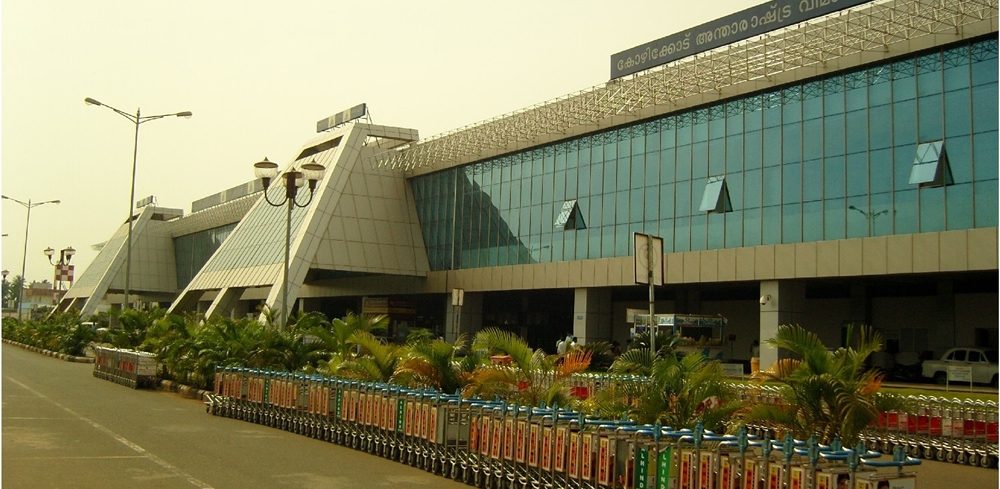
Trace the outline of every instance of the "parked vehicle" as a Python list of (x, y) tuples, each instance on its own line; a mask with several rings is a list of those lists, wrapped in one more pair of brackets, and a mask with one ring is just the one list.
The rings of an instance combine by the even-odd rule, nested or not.
[(948, 378), (948, 366), (960, 366), (971, 367), (972, 377), (972, 382), (997, 386), (998, 380), (998, 350), (974, 347), (956, 347), (948, 350), (943, 354), (940, 360), (927, 360), (922, 363), (922, 376), (933, 380), (939, 384), (945, 384)]

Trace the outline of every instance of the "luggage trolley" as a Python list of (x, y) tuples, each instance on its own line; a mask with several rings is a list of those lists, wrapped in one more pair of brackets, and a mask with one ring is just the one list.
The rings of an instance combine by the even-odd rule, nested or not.
[[(876, 489), (881, 482), (889, 482), (890, 486), (905, 479), (915, 479), (915, 473), (903, 473), (903, 467), (921, 464), (920, 458), (908, 457), (901, 446), (897, 446), (893, 453), (893, 459), (889, 461), (883, 461), (867, 459), (863, 456), (858, 456), (860, 450), (855, 451), (848, 459), (853, 481), (852, 487), (856, 489)], [(859, 463), (871, 469), (858, 473), (857, 468)], [(895, 468), (895, 471), (886, 471), (887, 468)], [(916, 486), (914, 481), (909, 487)]]

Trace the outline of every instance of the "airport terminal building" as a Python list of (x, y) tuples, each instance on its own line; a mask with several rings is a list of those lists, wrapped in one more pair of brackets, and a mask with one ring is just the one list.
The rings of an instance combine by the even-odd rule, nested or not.
[[(662, 238), (662, 254), (656, 256), (664, 284), (654, 288), (656, 312), (726, 317), (726, 358), (747, 359), (752, 340), (769, 338), (780, 324), (796, 323), (818, 333), (827, 345), (840, 346), (847, 324), (872, 324), (884, 333), (890, 351), (937, 352), (954, 345), (998, 343), (998, 17), (996, 0), (840, 0), (785, 1), (766, 4), (614, 56), (611, 81), (549, 102), (423, 140), (414, 129), (383, 126), (339, 116), (323, 122), (285, 171), (315, 161), (328, 169), (307, 206), (290, 211), (267, 204), (259, 182), (250, 182), (195, 203), (191, 214), (147, 205), (133, 217), (131, 300), (206, 315), (247, 316), (263, 305), (281, 311), (284, 296), (294, 311), (320, 311), (333, 318), (349, 311), (390, 314), (392, 335), (404, 335), (408, 327), (428, 327), (449, 338), (486, 327), (506, 328), (549, 350), (568, 331), (584, 341), (629, 339), (631, 310), (649, 308), (649, 286), (636, 284), (635, 232)], [(126, 223), (122, 225), (60, 304), (86, 314), (123, 302)], [(292, 230), (287, 291), (283, 280), (286, 222)], [(740, 40), (738, 36), (766, 23), (771, 31)], [(266, 191), (273, 202), (283, 199), (280, 183)], [(760, 364), (768, 366), (778, 355), (765, 347)], [(800, 16), (823, 7), (825, 14), (801, 20)]]

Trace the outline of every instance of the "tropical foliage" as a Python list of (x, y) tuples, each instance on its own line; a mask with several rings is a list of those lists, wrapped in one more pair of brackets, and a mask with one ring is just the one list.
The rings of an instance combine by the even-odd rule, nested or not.
[[(168, 315), (162, 310), (112, 312), (117, 320), (99, 314), (86, 324), (75, 313), (55, 313), (44, 319), (4, 319), (2, 333), (5, 339), (80, 356), (91, 342), (155, 352), (161, 363), (161, 377), (199, 388), (211, 388), (217, 368), (235, 366), (267, 370), (312, 372), (360, 380), (434, 389), (446, 393), (461, 392), (466, 398), (501, 399), (522, 405), (555, 406), (575, 409), (607, 419), (631, 419), (641, 423), (658, 423), (676, 428), (692, 428), (700, 420), (708, 430), (721, 431), (737, 423), (762, 424), (804, 439), (814, 434), (824, 444), (837, 437), (847, 446), (857, 443), (861, 431), (872, 424), (880, 412), (902, 405), (900, 398), (879, 393), (881, 374), (864, 368), (865, 358), (881, 349), (881, 338), (872, 328), (860, 327), (860, 336), (847, 347), (829, 351), (815, 335), (797, 326), (782, 326), (769, 344), (792, 354), (761, 373), (758, 380), (779, 385), (781, 402), (742, 407), (731, 383), (724, 380), (719, 362), (697, 354), (679, 355), (672, 337), (658, 338), (658, 355), (643, 347), (632, 347), (611, 362), (610, 344), (592, 342), (560, 355), (549, 355), (509, 331), (493, 328), (481, 330), (470, 340), (463, 336), (450, 343), (419, 329), (403, 344), (390, 344), (378, 335), (389, 324), (387, 316), (351, 315), (331, 320), (318, 313), (298, 314), (282, 329), (266, 320), (240, 319)], [(571, 376), (595, 367), (616, 375), (615, 384), (602, 386), (585, 402), (575, 397), (570, 385)]]
[(758, 376), (759, 380), (779, 384), (781, 402), (774, 404), (758, 404), (750, 407), (744, 415), (744, 420), (764, 423), (785, 431), (800, 439), (815, 435), (821, 443), (828, 443), (838, 437), (845, 446), (854, 446), (859, 440), (861, 432), (878, 418), (880, 411), (898, 407), (902, 401), (897, 397), (879, 393), (883, 376), (879, 371), (866, 369), (864, 364), (866, 357), (882, 349), (882, 337), (878, 332), (867, 326), (859, 327), (860, 333), (855, 342), (853, 326), (848, 328), (848, 347), (829, 350), (815, 334), (795, 325), (784, 325), (779, 328), (775, 337), (766, 343), (789, 352), (795, 357), (782, 359)]
[(710, 360), (698, 353), (681, 356), (671, 352), (653, 358), (649, 349), (631, 349), (622, 354), (612, 366), (611, 371), (623, 374), (635, 374), (632, 379), (617, 383), (616, 388), (599, 391), (592, 402), (596, 411), (603, 417), (613, 419), (629, 418), (641, 423), (658, 423), (678, 429), (693, 428), (700, 420), (706, 429), (725, 432), (725, 422), (740, 406), (731, 383), (724, 380), (721, 365), (718, 361)]

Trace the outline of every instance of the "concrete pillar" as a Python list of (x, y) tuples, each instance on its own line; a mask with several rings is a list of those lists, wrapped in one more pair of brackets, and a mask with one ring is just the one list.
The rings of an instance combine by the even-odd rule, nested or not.
[(230, 316), (235, 304), (239, 304), (239, 298), (242, 294), (243, 288), (234, 288), (226, 287), (221, 290), (209, 306), (205, 313), (206, 319), (216, 314), (221, 314), (225, 316)]
[(805, 287), (803, 283), (783, 280), (760, 281), (760, 368), (765, 371), (782, 357), (776, 348), (766, 344), (766, 340), (773, 338), (776, 334), (779, 326), (787, 324), (801, 324), (804, 317), (805, 301)]
[[(482, 327), (484, 294), (480, 292), (465, 292), (463, 302), (460, 311), (452, 304), (452, 296), (449, 292), (446, 296), (445, 340), (453, 343), (459, 334), (465, 334), (469, 342)], [(455, 327), (456, 313), (460, 316), (458, 319), (459, 323), (457, 328)]]
[(577, 288), (574, 295), (573, 333), (577, 338), (579, 344), (585, 344), (589, 341), (612, 341), (612, 314), (611, 292), (610, 288)]

